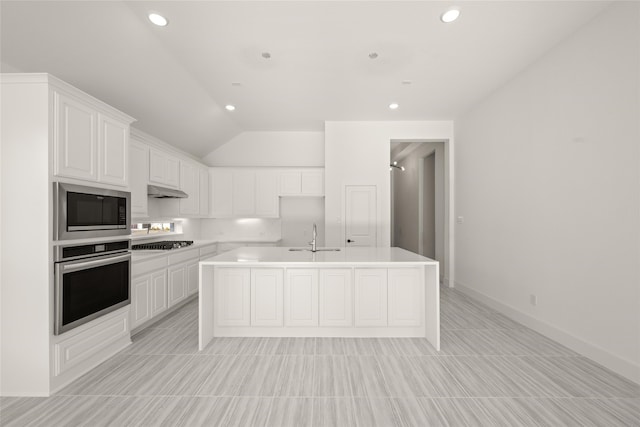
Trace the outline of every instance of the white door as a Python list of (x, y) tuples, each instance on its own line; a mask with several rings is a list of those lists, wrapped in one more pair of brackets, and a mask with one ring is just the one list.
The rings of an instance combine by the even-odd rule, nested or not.
[(315, 269), (289, 269), (286, 274), (285, 291), (285, 326), (318, 326), (318, 271)]
[(320, 326), (352, 326), (352, 273), (351, 269), (320, 269), (319, 286), (319, 322)]
[(216, 268), (214, 275), (214, 294), (216, 322), (217, 326), (250, 326), (250, 269), (246, 268)]
[(376, 200), (377, 186), (345, 186), (345, 246), (377, 246), (377, 205)]
[(355, 326), (387, 326), (387, 269), (355, 269)]
[(283, 269), (279, 268), (271, 268), (269, 269), (251, 269), (251, 326), (283, 326)]
[(424, 297), (421, 291), (423, 287), (421, 279), (422, 274), (422, 269), (416, 268), (395, 268), (388, 270), (388, 322), (389, 326), (420, 326), (422, 322), (422, 315), (421, 308), (424, 303)]

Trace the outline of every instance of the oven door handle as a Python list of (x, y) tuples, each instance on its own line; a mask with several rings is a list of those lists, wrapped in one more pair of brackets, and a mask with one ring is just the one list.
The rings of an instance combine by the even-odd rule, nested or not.
[(79, 270), (112, 264), (123, 261), (130, 260), (132, 255), (128, 252), (127, 254), (118, 256), (110, 256), (96, 260), (74, 263), (63, 265), (61, 267), (62, 272), (71, 272)]

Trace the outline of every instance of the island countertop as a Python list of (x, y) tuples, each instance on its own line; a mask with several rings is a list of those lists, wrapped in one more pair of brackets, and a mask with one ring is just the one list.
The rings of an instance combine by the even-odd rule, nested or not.
[(227, 265), (231, 264), (256, 265), (268, 265), (295, 264), (301, 266), (306, 264), (310, 265), (327, 264), (337, 265), (341, 264), (374, 265), (391, 264), (396, 265), (400, 264), (413, 265), (437, 265), (438, 261), (395, 247), (350, 247), (332, 248), (340, 250), (325, 251), (320, 249), (333, 249), (331, 248), (320, 248), (315, 253), (309, 250), (299, 251), (293, 251), (289, 249), (302, 249), (300, 248), (278, 247), (244, 247), (223, 253), (201, 261), (201, 265)]

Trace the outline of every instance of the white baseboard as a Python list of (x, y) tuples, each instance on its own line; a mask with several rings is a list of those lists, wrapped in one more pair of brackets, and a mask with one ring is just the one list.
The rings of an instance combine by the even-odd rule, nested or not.
[(525, 313), (515, 308), (457, 282), (455, 282), (455, 289), (460, 291), (518, 322), (534, 330), (584, 356), (598, 363), (620, 375), (640, 385), (640, 365), (628, 360), (621, 358), (594, 344), (588, 342), (576, 337), (568, 332)]

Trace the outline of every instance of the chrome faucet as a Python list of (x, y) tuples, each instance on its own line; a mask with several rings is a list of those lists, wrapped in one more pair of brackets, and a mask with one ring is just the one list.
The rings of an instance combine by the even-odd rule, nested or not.
[(311, 250), (312, 252), (316, 252), (317, 251), (316, 246), (317, 230), (315, 222), (313, 225), (312, 237), (312, 241), (308, 243), (311, 245)]

